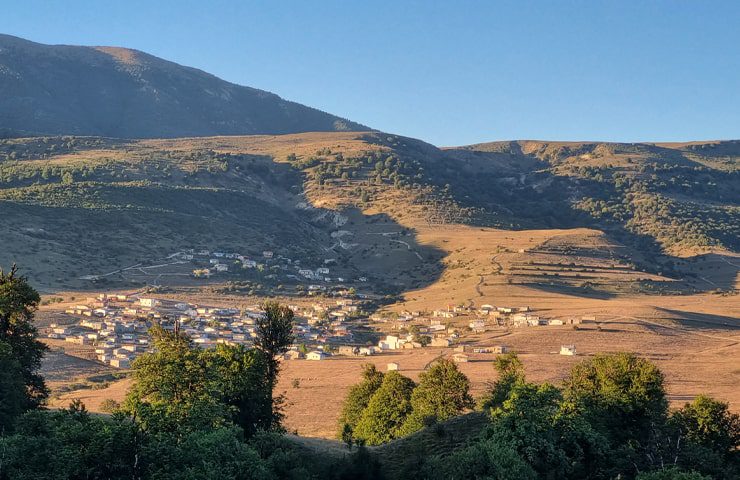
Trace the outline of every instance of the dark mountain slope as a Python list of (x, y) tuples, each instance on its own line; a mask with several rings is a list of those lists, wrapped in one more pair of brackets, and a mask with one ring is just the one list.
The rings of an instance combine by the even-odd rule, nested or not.
[(232, 84), (200, 70), (182, 66), (138, 51), (123, 48), (45, 45), (6, 35), (0, 35), (0, 129), (6, 132), (89, 135), (129, 138), (142, 138), (250, 134), (278, 134), (317, 131), (360, 131), (368, 128), (318, 110), (285, 100), (274, 94), (256, 89)]

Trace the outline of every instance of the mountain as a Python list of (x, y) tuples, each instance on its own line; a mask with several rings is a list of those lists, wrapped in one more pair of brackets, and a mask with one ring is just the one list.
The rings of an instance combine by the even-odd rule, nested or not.
[[(189, 249), (234, 252), (259, 258), (266, 249), (315, 269), (330, 261), (332, 274), (385, 294), (440, 287), (429, 295), (450, 295), (450, 304), (460, 299), (443, 287), (463, 286), (475, 293), (493, 282), (475, 284), (483, 277), (546, 288), (633, 289), (647, 281), (674, 288), (697, 264), (691, 259), (704, 258), (695, 289), (735, 289), (740, 235), (740, 141), (675, 144), (633, 144), (512, 141), (442, 149), (418, 140), (377, 132), (315, 132), (289, 135), (142, 139), (59, 136), (0, 139), (0, 239), (0, 265), (21, 264), (35, 283), (45, 289), (90, 287), (90, 278), (112, 287), (155, 282), (192, 283), (192, 266), (153, 267), (171, 263), (170, 254)], [(281, 269), (248, 279), (258, 288), (301, 283)], [(213, 281), (242, 280), (240, 272)]]
[(314, 131), (365, 131), (367, 127), (333, 115), (283, 99), (272, 93), (227, 82), (200, 70), (179, 65), (136, 50), (113, 47), (95, 47), (40, 44), (0, 33), (0, 133), (6, 136), (41, 134), (89, 135), (124, 138), (154, 138), (225, 135), (281, 134)]

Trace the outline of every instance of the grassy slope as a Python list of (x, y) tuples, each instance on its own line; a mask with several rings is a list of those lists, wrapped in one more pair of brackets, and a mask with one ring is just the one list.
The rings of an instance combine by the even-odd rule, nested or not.
[[(440, 260), (454, 253), (433, 231), (441, 225), (502, 229), (520, 237), (522, 232), (584, 227), (606, 231), (605, 243), (616, 248), (603, 261), (646, 266), (655, 272), (670, 272), (680, 257), (727, 249), (737, 251), (739, 217), (737, 160), (740, 154), (737, 142), (699, 144), (645, 145), (521, 142), (503, 142), (442, 150), (416, 140), (385, 134), (317, 133), (293, 135), (126, 141), (86, 137), (57, 137), (7, 140), (0, 142), (0, 201), (5, 215), (2, 230), (7, 246), (0, 254), (0, 265), (15, 261), (30, 266), (32, 280), (48, 286), (76, 288), (79, 284), (67, 279), (69, 272), (84, 274), (118, 267), (190, 247), (231, 248), (257, 253), (268, 247), (307, 259), (320, 259), (337, 227), (326, 213), (341, 212), (347, 217), (358, 248), (339, 252), (351, 266), (402, 290), (431, 284), (451, 264)], [(583, 263), (583, 255), (565, 245), (566, 263)], [(462, 228), (445, 230), (451, 243), (468, 231)], [(526, 262), (539, 259), (512, 258), (510, 262), (527, 271)], [(295, 208), (302, 203), (322, 210)], [(502, 243), (489, 249), (518, 247)]]

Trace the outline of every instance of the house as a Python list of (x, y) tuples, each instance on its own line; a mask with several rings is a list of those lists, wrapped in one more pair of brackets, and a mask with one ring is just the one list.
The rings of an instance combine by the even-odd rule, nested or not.
[(491, 347), (491, 353), (498, 354), (503, 354), (508, 352), (508, 347), (503, 345), (499, 345)]
[(269, 259), (273, 258), (274, 254), (272, 251), (267, 251), (267, 250), (262, 252), (264, 258)]
[(308, 360), (312, 360), (316, 361), (325, 359), (327, 356), (325, 353), (317, 350), (318, 351), (314, 351), (310, 352), (306, 355), (306, 359)]
[(300, 269), (298, 272), (300, 275), (304, 277), (309, 279), (313, 279), (314, 277), (314, 273), (312, 270), (308, 269)]
[(224, 264), (219, 264), (215, 265), (215, 270), (219, 272), (227, 272), (228, 270), (228, 265)]
[(562, 345), (560, 349), (560, 355), (565, 355), (572, 356), (576, 355), (576, 349), (575, 345)]
[(352, 346), (340, 346), (338, 350), (339, 355), (346, 355), (351, 356), (358, 355), (360, 350), (356, 347)]
[(398, 371), (400, 368), (399, 364), (395, 362), (392, 362), (387, 364), (387, 371)]
[(463, 353), (455, 353), (452, 357), (453, 361), (456, 363), (466, 363), (469, 361), (469, 357), (467, 354)]
[(161, 303), (159, 300), (152, 298), (145, 298), (143, 297), (139, 299), (139, 304), (144, 307), (147, 307), (152, 308), (159, 305)]
[(288, 360), (295, 360), (299, 359), (304, 358), (304, 354), (301, 352), (297, 350), (289, 350), (283, 355), (283, 359)]
[(551, 319), (548, 321), (548, 325), (562, 326), (564, 323), (562, 320), (558, 319)]
[(394, 350), (400, 348), (400, 339), (396, 336), (387, 335), (385, 339), (380, 341), (377, 345), (383, 350)]
[(112, 367), (121, 368), (129, 368), (130, 366), (130, 360), (127, 358), (113, 358), (110, 360), (110, 364)]

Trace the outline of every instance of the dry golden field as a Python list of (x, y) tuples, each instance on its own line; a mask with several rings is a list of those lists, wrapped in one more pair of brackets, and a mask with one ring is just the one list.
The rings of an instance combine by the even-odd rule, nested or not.
[[(556, 231), (502, 231), (456, 226), (452, 227), (420, 227), (417, 232), (420, 244), (445, 250), (444, 270), (440, 278), (429, 286), (407, 292), (401, 302), (391, 306), (389, 310), (431, 310), (457, 304), (528, 306), (543, 316), (559, 318), (595, 316), (596, 321), (583, 324), (576, 330), (571, 326), (546, 326), (511, 329), (494, 328), (483, 334), (467, 334), (463, 340), (474, 345), (488, 346), (502, 344), (520, 353), (530, 380), (560, 382), (574, 363), (600, 352), (632, 351), (654, 362), (665, 372), (668, 394), (673, 405), (677, 406), (703, 392), (731, 403), (733, 410), (740, 410), (740, 302), (737, 296), (702, 293), (687, 295), (664, 295), (629, 292), (628, 287), (640, 277), (669, 282), (657, 276), (615, 268), (616, 262), (609, 263), (610, 249), (600, 232), (584, 229)], [(286, 427), (305, 436), (333, 437), (342, 401), (349, 387), (358, 381), (362, 364), (370, 360), (383, 370), (390, 361), (399, 363), (403, 373), (415, 379), (434, 358), (452, 354), (452, 349), (427, 348), (383, 354), (365, 359), (337, 357), (319, 362), (301, 360), (285, 362), (278, 390), (286, 396)], [(568, 265), (586, 260), (570, 254), (555, 254), (542, 248), (559, 242), (600, 252), (602, 257), (590, 258), (591, 266), (602, 267), (591, 280), (600, 287), (595, 292), (575, 294), (561, 283), (549, 285), (549, 279), (539, 271), (526, 276), (512, 273), (521, 262), (534, 259), (543, 264)], [(105, 398), (122, 399), (131, 381), (125, 379), (100, 390), (87, 389), (63, 394), (51, 405), (65, 405), (74, 398), (81, 398), (93, 412)], [(474, 395), (479, 395), (495, 377), (491, 363), (492, 355), (472, 354), (470, 362), (459, 366), (471, 379)], [(575, 344), (579, 353), (575, 358), (557, 355), (561, 344)], [(720, 281), (720, 277), (731, 275), (731, 269), (714, 269), (707, 281)], [(241, 298), (233, 296), (220, 299), (227, 304), (237, 304)], [(450, 320), (462, 327), (468, 320), (461, 318)], [(376, 326), (381, 330), (390, 330), (392, 325), (381, 323)], [(207, 299), (213, 303), (220, 298), (212, 296)]]

